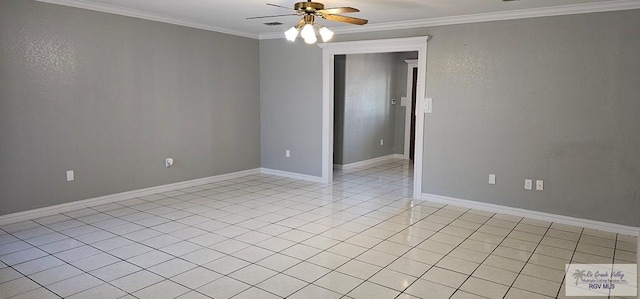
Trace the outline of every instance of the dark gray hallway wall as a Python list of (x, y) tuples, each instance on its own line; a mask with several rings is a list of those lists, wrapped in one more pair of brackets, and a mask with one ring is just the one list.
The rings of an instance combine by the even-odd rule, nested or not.
[[(427, 72), (427, 96), (434, 99), (434, 113), (426, 116), (425, 127), (423, 192), (539, 211), (635, 226), (640, 226), (640, 119), (640, 39), (636, 38), (640, 24), (640, 10), (623, 11), (467, 24), (393, 31), (337, 35), (336, 41), (376, 39), (431, 35)], [(286, 54), (321, 62), (321, 50), (293, 45), (285, 54), (273, 50), (288, 45), (282, 40), (261, 41), (262, 60), (278, 60), (287, 65)], [(320, 173), (321, 146), (306, 154), (310, 162), (305, 171)], [(295, 142), (321, 138), (321, 120), (307, 133), (287, 137)], [(545, 191), (528, 191), (523, 188), (525, 178), (545, 180)], [(321, 107), (321, 91), (304, 99), (307, 105)], [(319, 68), (307, 69), (305, 74), (311, 77), (320, 77), (323, 71)], [(272, 77), (270, 83), (262, 82), (262, 87), (276, 89), (280, 81)], [(497, 185), (487, 185), (488, 173), (497, 173)], [(322, 111), (316, 108), (310, 117), (321, 119)], [(290, 65), (297, 65), (298, 61), (288, 59)], [(285, 169), (284, 165), (271, 165), (277, 169)], [(285, 101), (295, 96), (283, 95)], [(263, 111), (262, 117), (273, 118)], [(263, 147), (263, 156), (270, 153)], [(261, 94), (261, 100), (270, 100)]]
[(334, 58), (334, 111), (333, 154), (333, 165), (345, 165), (343, 151), (344, 146), (345, 116), (345, 100), (346, 92), (345, 94), (346, 82), (346, 67), (347, 55), (336, 55)]
[[(0, 4), (0, 214), (4, 214), (126, 191), (260, 167), (259, 44), (256, 40), (161, 23), (25, 0), (2, 0)], [(66, 183), (65, 170), (75, 169), (76, 181)], [(164, 157), (174, 157), (175, 165), (169, 169), (164, 168)]]
[[(335, 85), (336, 94), (343, 84), (343, 94), (335, 97), (334, 134), (334, 147), (335, 163), (344, 165), (381, 157), (393, 154), (395, 135), (395, 105), (391, 105), (391, 99), (395, 90), (396, 66), (396, 56), (392, 53), (377, 53), (375, 54), (368, 54), (346, 55), (344, 71), (340, 63), (336, 63), (335, 75), (336, 81), (343, 79), (344, 83)], [(384, 144), (379, 144), (382, 139)], [(345, 74), (339, 74), (342, 70)]]
[[(403, 155), (405, 131), (405, 107), (401, 106), (400, 99), (406, 95), (407, 91), (406, 79), (407, 75), (407, 66), (406, 59), (417, 59), (417, 52), (401, 52), (397, 53), (350, 55), (339, 55), (335, 57), (334, 78), (334, 164), (342, 165), (380, 157), (395, 153)], [(366, 116), (365, 110), (357, 108), (357, 103), (362, 102), (360, 95), (356, 94), (353, 89), (366, 92), (371, 95), (373, 90), (382, 88), (387, 88), (384, 92), (373, 93), (381, 104), (388, 104), (376, 106), (381, 115), (388, 116), (382, 119), (368, 113), (371, 120), (378, 120), (368, 124), (366, 133), (358, 134), (354, 130), (361, 130), (364, 123), (360, 125)], [(357, 97), (351, 100), (348, 106), (357, 109), (350, 109), (349, 121), (345, 119), (345, 87), (350, 93), (352, 98)], [(375, 129), (377, 135), (384, 138), (385, 144), (380, 146), (378, 137), (371, 142), (365, 142), (366, 135), (370, 135)], [(357, 81), (353, 83), (347, 82), (346, 73), (346, 64), (349, 59), (350, 81)], [(374, 81), (376, 77), (385, 78), (384, 84), (379, 84)], [(345, 122), (347, 122), (347, 132), (351, 139), (345, 142)], [(348, 152), (352, 155), (346, 163), (343, 154)], [(363, 84), (370, 84), (369, 88), (358, 88)], [(391, 99), (397, 99), (397, 104), (390, 104)], [(380, 70), (373, 71), (374, 67)]]

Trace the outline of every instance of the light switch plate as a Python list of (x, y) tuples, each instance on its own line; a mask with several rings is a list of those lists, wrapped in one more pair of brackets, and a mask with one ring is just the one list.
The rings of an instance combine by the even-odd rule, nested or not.
[(408, 104), (408, 98), (406, 97), (401, 97), (400, 104), (401, 106), (405, 106), (405, 108)]
[(425, 101), (425, 113), (432, 113), (433, 98), (426, 98)]
[(67, 182), (70, 182), (75, 180), (74, 171), (75, 170), (70, 170), (66, 171), (66, 176)]
[(489, 174), (489, 184), (495, 185), (496, 183), (496, 175), (494, 174)]
[(525, 182), (524, 189), (528, 190), (532, 190), (532, 186), (533, 182), (531, 179), (526, 179)]

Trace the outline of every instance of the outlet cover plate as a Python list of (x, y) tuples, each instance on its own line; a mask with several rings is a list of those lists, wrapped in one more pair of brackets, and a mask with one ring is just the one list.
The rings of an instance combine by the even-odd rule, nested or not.
[(536, 190), (540, 191), (544, 190), (544, 184), (543, 180), (537, 180), (536, 183)]
[(533, 182), (531, 179), (526, 179), (525, 182), (524, 189), (528, 190), (532, 190), (532, 186)]

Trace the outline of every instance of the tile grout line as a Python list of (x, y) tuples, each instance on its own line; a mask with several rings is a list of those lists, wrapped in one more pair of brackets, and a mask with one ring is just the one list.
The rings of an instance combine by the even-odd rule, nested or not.
[[(476, 232), (490, 220), (495, 214), (495, 212), (493, 215), (483, 222), (481, 226), (480, 226), (476, 229), (468, 236), (457, 245), (455, 246), (445, 254), (437, 261), (416, 280), (411, 284), (404, 289), (396, 298), (398, 297), (408, 289), (417, 281), (423, 278), (421, 277), (434, 267), (436, 267), (437, 263), (441, 261), (443, 259), (448, 256), (448, 254), (458, 248), (463, 248), (459, 246), (467, 240), (468, 240), (471, 235)], [(448, 224), (444, 227), (437, 231), (436, 233), (441, 231), (441, 230), (445, 228), (455, 221), (461, 219), (459, 218), (471, 211), (473, 209), (468, 209), (463, 213), (455, 218)], [(440, 210), (450, 205), (446, 205), (439, 209)], [(453, 294), (451, 295), (453, 296), (458, 289), (457, 287)], [(460, 272), (453, 270), (449, 270), (451, 271), (459, 273), (461, 273)], [(424, 243), (427, 239), (423, 240), (420, 244)], [(419, 244), (413, 247), (415, 248), (420, 245)], [(449, 286), (444, 285), (448, 288)], [(439, 284), (440, 283), (434, 282), (435, 283)], [(435, 212), (431, 214), (435, 214)], [(445, 234), (447, 233), (442, 233)], [(453, 244), (448, 244), (451, 245)], [(449, 269), (444, 269), (447, 270)]]
[[(575, 258), (575, 254), (577, 251), (577, 247), (579, 246), (581, 238), (584, 233), (584, 228), (582, 228), (574, 249), (570, 261), (569, 259), (569, 263), (570, 265), (573, 261), (574, 256)], [(565, 267), (565, 269), (563, 272), (565, 273), (560, 284), (560, 288), (558, 290), (556, 294), (556, 297), (559, 297), (564, 284), (565, 284), (565, 281), (567, 269)], [(565, 292), (566, 294), (566, 290), (565, 288)]]
[[(518, 278), (522, 275), (527, 275), (525, 274), (521, 274), (524, 269), (529, 263), (529, 262), (535, 253), (536, 255), (536, 251), (541, 244), (544, 239), (552, 228), (554, 222), (550, 222), (545, 231), (542, 235), (536, 246), (523, 265), (519, 272), (518, 272), (516, 277), (511, 283), (509, 287), (509, 291), (513, 288), (520, 289), (514, 286), (515, 283)], [(546, 296), (546, 295), (534, 292), (532, 293), (534, 293)], [(530, 292), (532, 291), (526, 290), (524, 290)]]
[[(508, 237), (509, 235), (510, 234), (514, 231), (518, 224), (520, 224), (525, 217), (521, 217), (520, 219), (510, 230), (496, 246), (483, 260), (483, 261), (479, 263), (478, 267), (474, 269), (460, 285), (454, 292), (450, 297), (450, 298), (454, 296), (456, 292), (460, 290), (460, 289), (469, 278), (471, 278), (478, 268), (493, 254)], [(510, 289), (512, 287), (509, 287), (503, 296), (503, 298), (504, 298)], [(487, 222), (492, 218), (498, 214), (494, 214), (491, 218), (487, 220)], [(523, 266), (523, 269), (525, 265), (526, 267), (526, 262)], [(533, 250), (532, 253), (530, 254), (533, 254)], [(485, 296), (480, 296), (483, 297)]]

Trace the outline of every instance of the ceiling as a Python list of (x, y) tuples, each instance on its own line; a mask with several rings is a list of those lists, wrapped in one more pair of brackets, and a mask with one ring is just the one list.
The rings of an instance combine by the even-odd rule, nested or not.
[[(555, 15), (640, 8), (640, 0), (523, 0), (507, 2), (500, 0), (315, 0), (325, 4), (325, 7), (349, 6), (358, 8), (361, 12), (349, 15), (355, 17), (369, 19), (369, 25), (357, 26), (321, 20), (320, 22), (339, 33), (400, 28), (421, 27), (431, 25), (462, 23), (501, 19), (509, 19), (548, 15)], [(183, 25), (255, 38), (271, 38), (280, 37), (283, 32), (298, 21), (298, 17), (294, 16), (247, 20), (247, 17), (268, 15), (287, 14), (288, 10), (265, 5), (267, 2), (292, 8), (296, 0), (71, 0), (39, 0), (46, 2), (90, 9)], [(271, 27), (262, 23), (276, 21), (284, 25)]]

